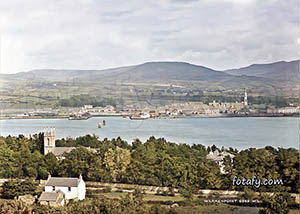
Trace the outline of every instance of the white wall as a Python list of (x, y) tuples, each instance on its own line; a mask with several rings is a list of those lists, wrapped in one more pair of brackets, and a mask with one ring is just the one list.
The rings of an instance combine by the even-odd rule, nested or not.
[(78, 188), (76, 187), (71, 187), (71, 191), (68, 190), (68, 187), (62, 187), (56, 186), (54, 191), (53, 191), (53, 187), (51, 186), (45, 186), (45, 192), (55, 192), (58, 190), (60, 190), (65, 194), (65, 198), (66, 200), (73, 199), (78, 197)]
[(83, 200), (85, 199), (86, 191), (86, 186), (85, 182), (81, 179), (78, 185), (78, 198), (79, 200)]

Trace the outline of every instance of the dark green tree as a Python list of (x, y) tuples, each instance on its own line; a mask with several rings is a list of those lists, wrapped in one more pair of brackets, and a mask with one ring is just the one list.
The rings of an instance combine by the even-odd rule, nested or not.
[(4, 183), (2, 187), (2, 197), (9, 199), (12, 199), (19, 196), (29, 194), (34, 194), (36, 190), (37, 186), (34, 181), (27, 179), (23, 181), (17, 180), (19, 181), (10, 180)]
[(289, 194), (287, 193), (278, 193), (271, 197), (267, 197), (263, 199), (263, 202), (264, 208), (259, 210), (259, 213), (262, 214), (288, 214), (289, 210), (288, 206)]

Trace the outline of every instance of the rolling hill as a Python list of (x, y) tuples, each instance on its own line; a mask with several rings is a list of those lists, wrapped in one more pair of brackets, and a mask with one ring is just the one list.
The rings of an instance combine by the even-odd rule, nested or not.
[(255, 64), (245, 67), (237, 69), (232, 69), (224, 71), (225, 73), (237, 76), (241, 76), (243, 75), (261, 77), (275, 80), (280, 81), (295, 82), (300, 83), (300, 75), (299, 64), (299, 60), (294, 60), (296, 61), (287, 62), (283, 61), (267, 64)]
[(254, 64), (243, 68), (219, 71), (202, 66), (195, 65), (183, 62), (148, 62), (143, 64), (130, 66), (99, 70), (86, 70), (44, 69), (34, 70), (27, 72), (22, 72), (15, 74), (5, 74), (0, 76), (3, 81), (13, 84), (17, 81), (21, 81), (29, 83), (38, 82), (56, 83), (59, 82), (75, 82), (79, 84), (109, 84), (114, 82), (131, 83), (145, 83), (149, 84), (158, 83), (176, 83), (180, 82), (183, 85), (188, 87), (192, 83), (201, 90), (206, 89), (213, 90), (224, 89), (239, 90), (243, 88), (249, 88), (256, 89), (258, 93), (268, 93), (271, 91), (276, 91), (273, 93), (278, 93), (278, 89), (287, 91), (292, 87), (299, 87), (300, 78), (299, 71), (299, 60), (288, 62), (283, 61), (267, 64)]

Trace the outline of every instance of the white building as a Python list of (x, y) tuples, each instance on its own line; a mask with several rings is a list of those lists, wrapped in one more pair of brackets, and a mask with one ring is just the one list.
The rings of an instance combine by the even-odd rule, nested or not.
[(206, 157), (207, 160), (211, 160), (216, 162), (217, 163), (218, 163), (220, 170), (221, 174), (226, 174), (225, 170), (224, 159), (224, 158), (228, 156), (232, 159), (235, 157), (234, 155), (224, 151), (225, 152), (220, 152), (217, 150), (216, 149), (213, 153), (212, 150)]
[(278, 109), (278, 113), (288, 114), (292, 114), (300, 112), (298, 107), (283, 107)]
[(93, 105), (84, 105), (84, 109), (93, 109)]
[(83, 180), (81, 175), (77, 178), (57, 177), (52, 177), (49, 175), (48, 179), (45, 186), (45, 192), (48, 193), (57, 193), (62, 192), (64, 195), (64, 199), (67, 200), (74, 199), (83, 200), (85, 199), (86, 191), (86, 186), (84, 180)]

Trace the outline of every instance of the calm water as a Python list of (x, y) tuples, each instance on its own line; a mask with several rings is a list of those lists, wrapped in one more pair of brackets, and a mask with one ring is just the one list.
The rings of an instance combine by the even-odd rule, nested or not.
[[(299, 148), (299, 128), (300, 118), (191, 118), (169, 119), (152, 119), (140, 121), (117, 117), (107, 117), (103, 118), (99, 117), (86, 120), (50, 119), (24, 119), (0, 120), (0, 133), (2, 136), (23, 134), (27, 136), (30, 134), (41, 132), (45, 127), (52, 126), (56, 128), (56, 134), (57, 138), (82, 136), (88, 134), (95, 134), (101, 138), (115, 138), (119, 136), (129, 142), (136, 138), (144, 141), (151, 136), (162, 137), (170, 141), (181, 143), (210, 145), (214, 144), (218, 146), (231, 147), (242, 149), (252, 147), (264, 147), (268, 145), (275, 147), (290, 147)], [(105, 119), (107, 125), (99, 130), (96, 125), (103, 120)]]

